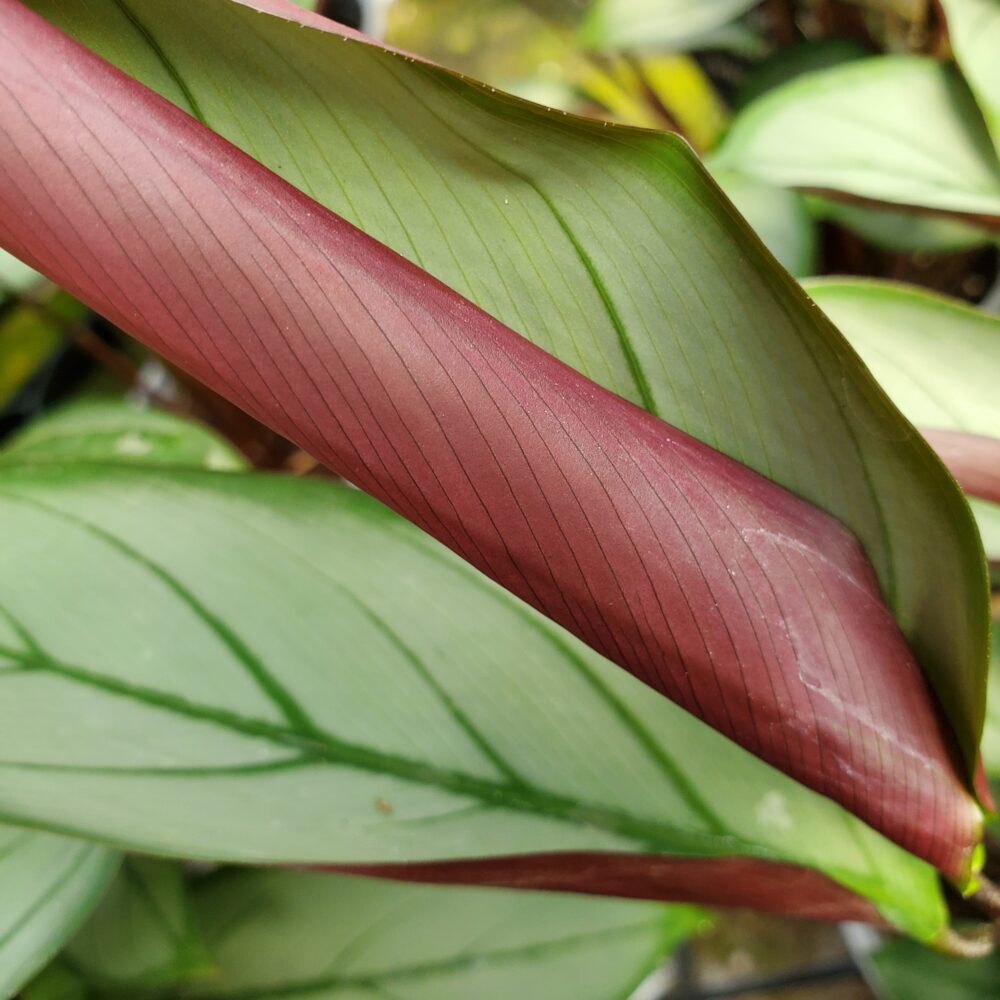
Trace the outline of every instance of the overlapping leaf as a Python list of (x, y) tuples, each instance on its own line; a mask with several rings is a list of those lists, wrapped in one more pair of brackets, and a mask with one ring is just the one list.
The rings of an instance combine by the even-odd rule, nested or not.
[(3, 826), (0, 830), (0, 997), (10, 997), (59, 950), (84, 919), (112, 878), (118, 863), (118, 854), (105, 848), (46, 833)]
[(1000, 163), (974, 99), (957, 71), (922, 56), (877, 56), (814, 73), (775, 89), (749, 106), (737, 117), (715, 159), (720, 167), (737, 170), (774, 184), (833, 190), (869, 199), (954, 213), (1000, 228)]
[[(859, 545), (834, 520), (713, 450), (591, 383), (298, 192), (17, 5), (7, 3), (7, 120), (17, 123), (5, 168), (32, 215), (10, 210), (2, 226), (9, 244), (98, 308), (442, 540), (476, 566), (720, 730), (807, 784), (838, 799), (961, 882), (969, 876), (979, 829), (978, 812), (957, 778), (947, 734), (905, 641), (883, 604)], [(89, 209), (78, 223), (65, 225), (66, 198)]]

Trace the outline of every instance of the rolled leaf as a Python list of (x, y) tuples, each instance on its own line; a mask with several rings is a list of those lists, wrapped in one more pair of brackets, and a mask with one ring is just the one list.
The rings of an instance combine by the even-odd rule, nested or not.
[(837, 517), (858, 536), (877, 573), (881, 589), (944, 706), (972, 775), (981, 727), (987, 651), (986, 586), (977, 534), (958, 490), (833, 328), (761, 247), (684, 144), (669, 135), (616, 128), (545, 110), (371, 43), (279, 0), (254, 3), (299, 23), (264, 16), (240, 2), (129, 0), (127, 17), (113, 0), (32, 0), (33, 5), (98, 52), (200, 119), (306, 193), (434, 275), (509, 326), (605, 386), (765, 475)]
[(980, 827), (979, 812), (954, 768), (952, 739), (858, 542), (837, 521), (725, 456), (589, 381), (283, 181), (183, 113), (62, 34), (13, 0), (0, 2), (0, 118), (7, 136), (0, 162), (8, 183), (0, 198), (0, 239), (14, 252), (120, 325), (448, 545), (482, 571), (751, 752), (839, 802), (961, 883), (969, 878)]

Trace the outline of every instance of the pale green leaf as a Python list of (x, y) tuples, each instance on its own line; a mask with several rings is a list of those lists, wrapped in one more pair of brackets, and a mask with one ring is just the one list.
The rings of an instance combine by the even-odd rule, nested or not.
[(259, 1000), (271, 998), (433, 1000), (508, 1000), (519, 997), (553, 1000), (624, 1000), (682, 939), (706, 925), (706, 916), (694, 908), (533, 892), (431, 887), (316, 873), (230, 870), (219, 874), (194, 887), (194, 907), (219, 971), (209, 980), (177, 986), (172, 996), (224, 998), (251, 995)]
[(816, 72), (773, 90), (738, 115), (715, 158), (719, 166), (740, 171), (776, 185), (828, 189), (890, 203), (917, 206), (972, 216), (1000, 217), (1000, 163), (975, 102), (957, 71), (923, 56), (879, 56)]
[(1000, 62), (997, 57), (1000, 47), (1000, 0), (941, 0), (954, 53), (979, 102), (990, 129), (996, 148), (1000, 152)]
[(707, 857), (740, 854), (807, 865), (871, 899), (887, 919), (926, 939), (938, 933), (944, 915), (934, 872), (834, 804), (762, 763), (579, 643), (370, 498), (345, 486), (273, 476), (48, 464), (4, 467), (0, 476), (0, 547), (20, 572), (0, 577), (0, 814), (150, 852), (248, 862), (386, 862), (566, 851), (647, 852)]
[(948, 712), (968, 761), (974, 760), (983, 711), (987, 626), (986, 591), (975, 528), (958, 491), (837, 335), (721, 196), (691, 151), (676, 137), (584, 121), (533, 106), (366, 42), (286, 22), (230, 2), (130, 0), (35, 0), (30, 4), (126, 70), (181, 105), (294, 184), (594, 379), (779, 482), (842, 519), (862, 540), (898, 619)]
[(197, 925), (181, 866), (177, 863), (138, 857), (128, 857), (124, 861), (117, 877), (89, 919), (67, 946), (66, 959), (77, 974), (99, 986), (103, 992), (126, 987), (131, 990), (146, 989), (205, 975), (213, 971), (213, 963)]
[(112, 877), (118, 862), (118, 854), (106, 848), (46, 833), (0, 825), (0, 997), (10, 997), (60, 949), (96, 903)]
[(230, 444), (207, 428), (157, 409), (126, 404), (108, 399), (86, 399), (77, 401), (31, 422), (5, 445), (0, 462), (27, 463), (73, 461), (97, 461), (147, 465), (204, 468), (223, 472), (247, 467), (247, 462)]
[(14, 292), (21, 292), (35, 283), (42, 280), (41, 276), (33, 269), (4, 250), (0, 248), (0, 303), (4, 300), (5, 295)]

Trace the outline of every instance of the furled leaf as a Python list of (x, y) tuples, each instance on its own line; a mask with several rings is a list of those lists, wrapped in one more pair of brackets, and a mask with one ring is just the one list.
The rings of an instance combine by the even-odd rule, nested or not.
[[(104, 997), (121, 989), (146, 990), (214, 972), (213, 962), (203, 940), (188, 896), (182, 868), (178, 863), (129, 856), (124, 861), (117, 877), (95, 910), (66, 948), (66, 959), (77, 974), (99, 987)], [(229, 922), (239, 921), (251, 900), (244, 898), (242, 906), (235, 904), (225, 915)]]
[(903, 939), (887, 941), (873, 956), (879, 996), (884, 1000), (984, 1000), (1000, 995), (1000, 951), (979, 959), (953, 958)]
[(611, 49), (676, 50), (697, 47), (708, 36), (752, 7), (757, 0), (594, 0), (581, 31), (583, 42), (593, 48)]
[[(0, 830), (0, 997), (9, 998), (63, 946), (98, 900), (113, 875), (118, 862), (118, 856), (112, 850), (51, 834), (3, 826)], [(0, 664), (0, 679), (5, 675)]]
[(416, 886), (334, 875), (265, 871), (225, 871), (196, 886), (193, 902), (220, 971), (208, 982), (179, 987), (172, 995), (180, 997), (252, 996), (261, 1000), (306, 997), (317, 1000), (378, 997), (406, 1000), (508, 1000), (518, 996), (551, 1000), (625, 1000), (682, 940), (708, 923), (704, 913), (688, 907), (543, 894)]
[(977, 98), (989, 126), (996, 148), (1000, 153), (1000, 68), (997, 61), (997, 53), (1000, 49), (1000, 2), (996, 0), (940, 0), (945, 14), (950, 39), (956, 57)]
[[(762, 250), (682, 143), (669, 136), (626, 130), (547, 112), (368, 43), (274, 0), (255, 3), (300, 19), (308, 28), (271, 19), (234, 3), (129, 1), (129, 18), (110, 2), (34, 0), (39, 9), (305, 191), (590, 377), (776, 481), (847, 523), (872, 559), (885, 595), (945, 708), (970, 768), (978, 748), (986, 670), (986, 596), (975, 529), (957, 492), (831, 327)], [(265, 304), (252, 295), (245, 301), (258, 310)]]
[(103, 399), (88, 399), (75, 402), (30, 423), (0, 451), (0, 463), (15, 462), (20, 464), (66, 460), (116, 462), (145, 465), (202, 468), (223, 471), (245, 468), (247, 463), (227, 442), (208, 429), (160, 410)]
[[(981, 816), (955, 772), (950, 739), (900, 629), (883, 603), (861, 546), (835, 520), (725, 456), (595, 385), (299, 192), (18, 5), (4, 0), (6, 117), (17, 139), (0, 159), (29, 214), (11, 204), (0, 225), (9, 245), (127, 329), (446, 543), (471, 563), (713, 726), (816, 790), (829, 794), (964, 885), (975, 862)], [(972, 528), (967, 510), (943, 473), (939, 493)], [(65, 226), (62, 200), (72, 198), (80, 221)], [(982, 579), (979, 559), (965, 573)], [(971, 627), (976, 609), (962, 609)]]
[(776, 185), (826, 189), (869, 199), (954, 213), (1000, 228), (1000, 162), (972, 95), (955, 69), (923, 57), (897, 55), (872, 57), (811, 74), (773, 90), (738, 114), (714, 159), (720, 167), (737, 170)]
[[(450, 546), (477, 567), (692, 712), (804, 783), (836, 799), (962, 884), (970, 875), (980, 828), (979, 812), (955, 773), (950, 740), (905, 640), (883, 604), (862, 548), (836, 521), (725, 456), (595, 385), (299, 192), (18, 5), (4, 0), (6, 119), (19, 137), (2, 161), (30, 214), (10, 205), (0, 224), (8, 244), (128, 330)], [(972, 530), (971, 518), (944, 473), (922, 493), (942, 515), (953, 507), (954, 531)], [(893, 411), (867, 413), (862, 397), (850, 403), (887, 434), (898, 420), (901, 438), (880, 454), (919, 456), (908, 428)], [(981, 594), (951, 627), (973, 640)], [(977, 538), (975, 558), (961, 569), (970, 585), (984, 576)], [(78, 206), (79, 221), (66, 227), (62, 200)], [(969, 691), (971, 711), (981, 713), (983, 691)], [(945, 609), (936, 580), (931, 608)]]
[(926, 940), (940, 932), (944, 914), (933, 871), (836, 806), (748, 754), (596, 654), (376, 502), (344, 485), (259, 475), (50, 463), (0, 472), (0, 548), (23, 572), (1, 576), (0, 810), (5, 815), (147, 851), (253, 863), (414, 865), (396, 875), (749, 905), (827, 917), (883, 918)]
[(814, 273), (817, 253), (816, 223), (805, 206), (802, 196), (795, 191), (774, 186), (744, 177), (738, 173), (719, 171), (713, 176), (776, 258), (794, 275), (800, 277)]

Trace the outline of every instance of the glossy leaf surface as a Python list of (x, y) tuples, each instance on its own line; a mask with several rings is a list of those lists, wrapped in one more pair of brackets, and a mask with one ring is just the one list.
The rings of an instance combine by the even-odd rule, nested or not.
[(0, 825), (0, 997), (10, 997), (60, 949), (85, 918), (113, 876), (119, 859), (116, 853), (105, 848), (45, 833)]
[(239, 4), (130, 0), (127, 17), (110, 1), (35, 0), (35, 6), (116, 63), (204, 121), (306, 193), (427, 270), (502, 321), (590, 377), (831, 512), (857, 534), (874, 564), (882, 590), (938, 693), (970, 765), (977, 751), (985, 683), (987, 612), (975, 530), (956, 492), (830, 326), (760, 248), (683, 144), (669, 136), (600, 125), (545, 111), (343, 34), (329, 20), (307, 17), (277, 0), (262, 4), (322, 29), (315, 31), (262, 16)]
[(600, 657), (371, 499), (347, 487), (260, 475), (46, 464), (2, 471), (2, 550), (31, 573), (1, 577), (3, 671), (0, 710), (0, 807), (5, 815), (148, 851), (247, 862), (391, 864), (469, 859), (467, 869), (419, 868), (413, 875), (796, 909), (811, 915), (871, 917), (873, 910), (924, 939), (937, 934), (944, 916), (933, 871), (833, 804), (754, 758)]
[[(8, 3), (10, 122), (27, 121), (6, 160), (21, 194), (48, 213), (44, 224), (11, 213), (3, 224), (12, 245), (110, 317), (439, 538), (475, 565), (706, 721), (804, 782), (836, 798), (960, 882), (968, 878), (979, 827), (978, 812), (956, 777), (948, 738), (904, 640), (884, 606), (859, 546), (835, 521), (736, 463), (584, 379), (272, 175), (17, 6)], [(84, 245), (59, 206), (77, 184), (94, 236)], [(49, 73), (38, 79), (35, 53), (49, 53)], [(18, 31), (34, 42), (30, 59), (17, 44)], [(84, 123), (69, 133), (59, 115)], [(100, 137), (116, 135), (114, 158)], [(137, 176), (161, 181), (135, 187)]]
[(774, 184), (832, 190), (879, 201), (921, 207), (973, 217), (996, 228), (1000, 225), (1000, 163), (973, 97), (958, 72), (926, 57), (882, 55), (817, 72), (773, 90), (739, 114), (715, 157), (720, 166), (735, 169)]

